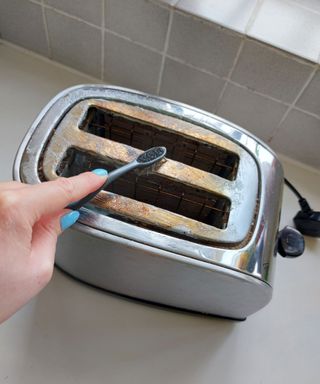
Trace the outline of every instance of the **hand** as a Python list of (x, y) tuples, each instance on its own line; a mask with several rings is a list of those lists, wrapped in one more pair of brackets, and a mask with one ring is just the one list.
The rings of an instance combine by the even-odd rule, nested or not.
[(63, 178), (35, 185), (31, 185), (15, 182), (0, 183), (0, 323), (5, 320), (19, 309), (41, 290), (52, 278), (57, 237), (62, 231), (72, 225), (79, 218), (79, 212), (64, 209), (67, 205), (82, 198), (100, 187), (106, 180), (107, 171), (100, 169), (92, 172), (87, 172), (77, 176), (68, 178)]

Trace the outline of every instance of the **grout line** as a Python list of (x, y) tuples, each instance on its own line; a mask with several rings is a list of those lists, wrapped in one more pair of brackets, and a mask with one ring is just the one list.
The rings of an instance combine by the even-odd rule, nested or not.
[(173, 19), (174, 10), (172, 8), (170, 11), (168, 25), (167, 30), (164, 47), (161, 63), (158, 81), (156, 90), (156, 94), (159, 95), (162, 82), (163, 75), (165, 63), (166, 55), (169, 45), (169, 43), (171, 32), (172, 25)]
[(296, 110), (303, 113), (315, 118), (318, 120), (320, 120), (320, 116), (316, 114), (309, 111), (307, 111), (303, 109), (296, 106), (295, 107), (294, 105), (293, 110)]
[(285, 50), (277, 47), (266, 42), (258, 39), (251, 36), (246, 36), (247, 40), (252, 42), (263, 47), (264, 48), (274, 52), (293, 61), (309, 66), (314, 66), (312, 65), (318, 64), (314, 61), (303, 57)]
[(224, 96), (226, 89), (229, 83), (227, 80), (226, 80), (223, 86), (217, 101), (215, 107), (213, 109), (213, 113), (216, 114), (217, 114), (217, 112), (221, 104), (223, 96)]
[[(178, 58), (167, 54), (166, 57), (198, 71), (209, 75), (216, 78), (224, 80), (228, 83), (234, 85), (238, 87), (246, 90), (252, 93), (257, 95), (284, 105), (289, 107), (289, 103), (282, 100), (266, 94), (260, 92), (238, 83), (230, 79), (229, 76), (231, 76), (231, 69), (228, 76), (226, 77), (221, 77), (214, 73), (202, 68), (197, 67)], [(239, 51), (239, 57), (240, 55), (241, 51), (240, 53)]]
[(38, 5), (42, 5), (43, 3), (43, 1), (41, 0), (29, 0), (30, 2)]
[(52, 56), (52, 50), (50, 40), (48, 27), (46, 15), (45, 13), (44, 0), (42, 0), (41, 3), (42, 16), (44, 25), (46, 38), (48, 50), (48, 57), (51, 58)]
[[(160, 8), (169, 10), (174, 8), (176, 4), (170, 5), (172, 4), (165, 3), (160, 0), (147, 0), (151, 3), (160, 7)], [(176, 3), (179, 1), (177, 0), (174, 2)]]
[(243, 33), (236, 30), (232, 29), (231, 28), (218, 23), (218, 22), (211, 20), (195, 14), (183, 9), (181, 9), (175, 6), (175, 12), (180, 15), (185, 17), (190, 18), (203, 24), (209, 26), (207, 27), (223, 30), (226, 34), (240, 36), (238, 37), (243, 37)]
[(139, 42), (119, 33), (109, 29), (105, 27), (105, 31), (113, 35), (121, 38), (134, 44), (142, 47), (151, 51), (162, 55), (164, 51), (160, 51), (154, 48)]
[(239, 58), (243, 49), (245, 43), (245, 39), (243, 39), (240, 43), (238, 50), (235, 57), (234, 61), (230, 70), (227, 76), (227, 80), (230, 80), (232, 75), (239, 60)]
[(28, 49), (25, 48), (21, 46), (0, 38), (0, 44), (2, 44), (28, 56), (31, 57), (35, 58), (47, 64), (53, 65), (58, 68), (60, 68), (64, 70), (79, 76), (81, 76), (89, 79), (91, 83), (99, 83), (100, 79), (84, 72), (82, 72), (74, 68), (61, 63), (45, 56)]
[(177, 57), (167, 54), (166, 57), (186, 66), (190, 68), (194, 69), (198, 71), (212, 76), (216, 78), (223, 79), (225, 80), (225, 77), (221, 77), (218, 75), (210, 71), (203, 68), (200, 68), (181, 59)]
[(290, 105), (289, 103), (271, 96), (258, 91), (250, 88), (246, 86), (235, 82), (236, 81), (231, 80), (227, 80), (228, 83), (240, 88), (244, 89), (252, 93), (265, 98), (273, 101), (286, 106), (288, 107)]
[(104, 45), (105, 41), (105, 29), (104, 31), (105, 25), (105, 8), (106, 8), (104, 0), (102, 0), (101, 4), (102, 8), (101, 21), (101, 66), (100, 77), (103, 82), (104, 78), (104, 71), (105, 53)]
[(318, 15), (320, 14), (320, 11), (316, 10), (313, 9), (313, 8), (303, 5), (298, 2), (294, 2), (289, 0), (285, 0), (285, 2), (293, 6), (297, 6), (298, 7), (309, 11)]
[(293, 101), (291, 105), (292, 107), (295, 106), (296, 102), (298, 101), (302, 94), (308, 86), (314, 77), (317, 70), (317, 69), (316, 65), (313, 70), (307, 79), (305, 83), (302, 87), (300, 91), (298, 93), (296, 97)]
[(237, 64), (239, 60), (240, 55), (243, 49), (243, 47), (245, 43), (245, 39), (242, 39), (242, 40), (240, 43), (239, 47), (232, 65), (229, 71), (224, 85), (221, 91), (215, 107), (213, 110), (214, 110), (214, 113), (216, 113), (221, 103), (223, 97), (225, 93), (227, 86), (231, 80), (231, 77)]
[(278, 131), (290, 112), (293, 108), (294, 108), (298, 109), (294, 106), (299, 99), (314, 77), (317, 70), (317, 69), (316, 65), (313, 70), (302, 87), (293, 101), (289, 106), (282, 117), (279, 123), (270, 134), (270, 136), (267, 142), (270, 143), (273, 139), (275, 135)]
[(248, 31), (252, 26), (258, 14), (259, 13), (263, 3), (263, 0), (257, 0), (256, 4), (253, 10), (251, 15), (250, 15), (249, 19), (245, 28), (244, 34), (247, 35)]
[[(43, 4), (43, 7), (51, 10), (55, 11), (55, 12), (65, 16), (83, 23), (92, 27), (96, 29), (101, 29), (101, 26), (98, 26), (81, 18), (66, 12), (56, 8), (47, 4)], [(32, 0), (28, 0), (30, 1)]]
[(279, 124), (279, 127), (281, 124), (285, 119), (292, 108), (297, 108), (295, 105), (298, 100), (299, 100), (301, 96), (309, 85), (314, 77), (317, 70), (317, 69), (316, 65), (313, 70), (299, 92), (298, 93), (296, 97), (293, 101), (284, 115), (282, 119)]

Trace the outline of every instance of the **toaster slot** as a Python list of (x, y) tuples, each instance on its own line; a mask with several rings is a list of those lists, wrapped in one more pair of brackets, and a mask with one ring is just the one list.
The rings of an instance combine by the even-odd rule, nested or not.
[(146, 122), (113, 112), (95, 107), (90, 107), (80, 127), (84, 131), (97, 136), (102, 137), (143, 150), (147, 149), (154, 146), (165, 146), (167, 149), (167, 158), (180, 162), (219, 176), (226, 179), (231, 180), (235, 180), (238, 167), (239, 159), (238, 155), (220, 147), (212, 145), (200, 140), (196, 140), (187, 136), (187, 132), (178, 133)]
[[(228, 218), (230, 210), (230, 201), (226, 197), (215, 195), (206, 191), (186, 185), (176, 180), (171, 180), (162, 176), (151, 173), (147, 171), (136, 171), (126, 174), (107, 187), (107, 191), (144, 203), (154, 206), (217, 228), (223, 229), (227, 227)], [(116, 168), (115, 162), (94, 156), (74, 148), (70, 148), (61, 162), (57, 171), (58, 175), (66, 177), (77, 175), (85, 170), (91, 170), (97, 168), (105, 168), (111, 171)], [(123, 215), (117, 215), (126, 221), (129, 218)]]

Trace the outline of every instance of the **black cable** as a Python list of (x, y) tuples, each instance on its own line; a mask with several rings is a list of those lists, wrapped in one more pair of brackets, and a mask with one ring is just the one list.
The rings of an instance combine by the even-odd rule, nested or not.
[(286, 185), (287, 185), (298, 198), (299, 199), (304, 199), (303, 197), (291, 183), (285, 178), (284, 180)]
[(284, 178), (285, 183), (298, 198), (299, 204), (303, 212), (308, 213), (312, 211), (309, 204), (306, 199), (302, 196), (294, 186), (285, 178), (285, 180)]
[(285, 183), (293, 193), (297, 196), (301, 209), (296, 215), (293, 220), (297, 229), (303, 234), (314, 237), (320, 237), (320, 211), (315, 211), (312, 209), (307, 201), (290, 182), (286, 179), (284, 179)]

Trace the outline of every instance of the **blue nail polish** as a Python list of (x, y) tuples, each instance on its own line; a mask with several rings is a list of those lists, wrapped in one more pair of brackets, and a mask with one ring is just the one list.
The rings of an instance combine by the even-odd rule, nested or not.
[(60, 221), (60, 225), (62, 230), (63, 231), (73, 225), (78, 219), (80, 215), (81, 214), (77, 211), (74, 211), (70, 212), (61, 217)]
[(97, 175), (100, 176), (104, 176), (108, 175), (108, 171), (104, 169), (99, 168), (92, 171), (92, 172)]

